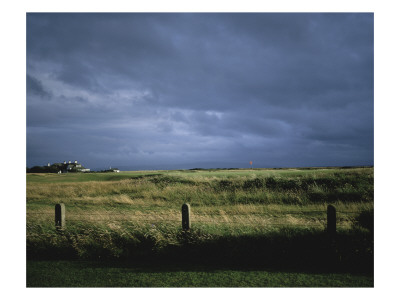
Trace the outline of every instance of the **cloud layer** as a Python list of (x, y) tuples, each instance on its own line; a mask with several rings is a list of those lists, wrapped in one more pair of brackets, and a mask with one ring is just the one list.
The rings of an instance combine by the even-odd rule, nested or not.
[(256, 167), (317, 166), (338, 165), (373, 165), (373, 14), (66, 14), (27, 14), (27, 165), (31, 166), (67, 160), (79, 160), (87, 167), (94, 169), (115, 166), (125, 169), (147, 169), (213, 167), (248, 167), (251, 159)]

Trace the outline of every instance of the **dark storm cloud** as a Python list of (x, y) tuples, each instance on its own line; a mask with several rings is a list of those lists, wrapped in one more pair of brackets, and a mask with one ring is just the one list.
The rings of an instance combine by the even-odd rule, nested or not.
[(246, 166), (249, 160), (257, 161), (262, 166), (342, 165), (373, 164), (373, 14), (27, 14), (27, 149), (28, 165), (43, 163), (42, 147), (46, 146), (45, 157), (55, 161), (65, 160), (69, 155), (88, 162), (94, 167), (106, 165), (134, 166), (152, 168), (169, 165), (173, 167), (224, 166)]
[(28, 75), (27, 74), (26, 81), (27, 95), (33, 95), (38, 96), (44, 98), (49, 98), (50, 96), (49, 92), (45, 90), (45, 89), (40, 81)]

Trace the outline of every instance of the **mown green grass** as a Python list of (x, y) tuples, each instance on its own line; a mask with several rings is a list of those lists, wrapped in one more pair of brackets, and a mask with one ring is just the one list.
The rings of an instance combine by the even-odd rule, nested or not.
[(252, 269), (225, 269), (200, 266), (153, 266), (111, 263), (105, 263), (81, 261), (27, 261), (27, 287), (373, 287), (373, 277), (365, 275), (344, 273), (321, 273), (278, 271), (271, 271)]
[(116, 181), (120, 180), (136, 178), (149, 175), (157, 175), (162, 173), (164, 171), (154, 172), (144, 171), (138, 172), (132, 171), (134, 172), (127, 172), (113, 173), (109, 172), (101, 173), (64, 173), (60, 174), (50, 173), (27, 173), (27, 183), (51, 183), (74, 182), (78, 182), (101, 181)]

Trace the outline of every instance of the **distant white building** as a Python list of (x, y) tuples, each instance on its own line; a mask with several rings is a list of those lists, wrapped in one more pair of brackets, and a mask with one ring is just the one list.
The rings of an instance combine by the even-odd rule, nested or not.
[(68, 164), (65, 160), (63, 163), (56, 163), (52, 165), (55, 166), (63, 173), (74, 172), (90, 172), (90, 169), (88, 169), (83, 166), (76, 160), (72, 163), (71, 161), (68, 161)]

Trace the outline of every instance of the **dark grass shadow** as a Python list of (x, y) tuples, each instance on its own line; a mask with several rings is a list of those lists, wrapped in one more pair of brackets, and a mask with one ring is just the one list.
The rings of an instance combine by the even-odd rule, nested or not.
[(373, 287), (374, 275), (362, 274), (310, 272), (252, 268), (222, 268), (214, 266), (194, 265), (180, 265), (164, 264), (160, 265), (152, 264), (127, 264), (123, 262), (63, 261), (42, 261), (34, 262), (30, 261), (27, 265), (27, 287)]
[[(179, 243), (157, 247), (157, 242), (145, 236), (138, 236), (136, 241), (119, 241), (117, 250), (112, 251), (102, 246), (104, 244), (90, 244), (85, 251), (85, 256), (79, 255), (66, 238), (64, 245), (60, 244), (55, 247), (33, 248), (28, 249), (28, 260), (74, 260), (93, 261), (97, 265), (127, 267), (142, 267), (146, 269), (159, 268), (163, 269), (168, 268), (186, 270), (204, 268), (208, 270), (217, 269), (246, 270), (270, 270), (324, 273), (339, 272), (373, 274), (373, 233), (365, 230), (354, 230), (347, 232), (339, 232), (333, 237), (324, 232), (306, 231), (294, 232), (288, 229), (288, 233), (283, 230), (266, 235), (217, 236), (204, 236), (200, 230), (185, 231), (180, 232), (178, 238)], [(114, 255), (118, 249), (118, 258)]]

